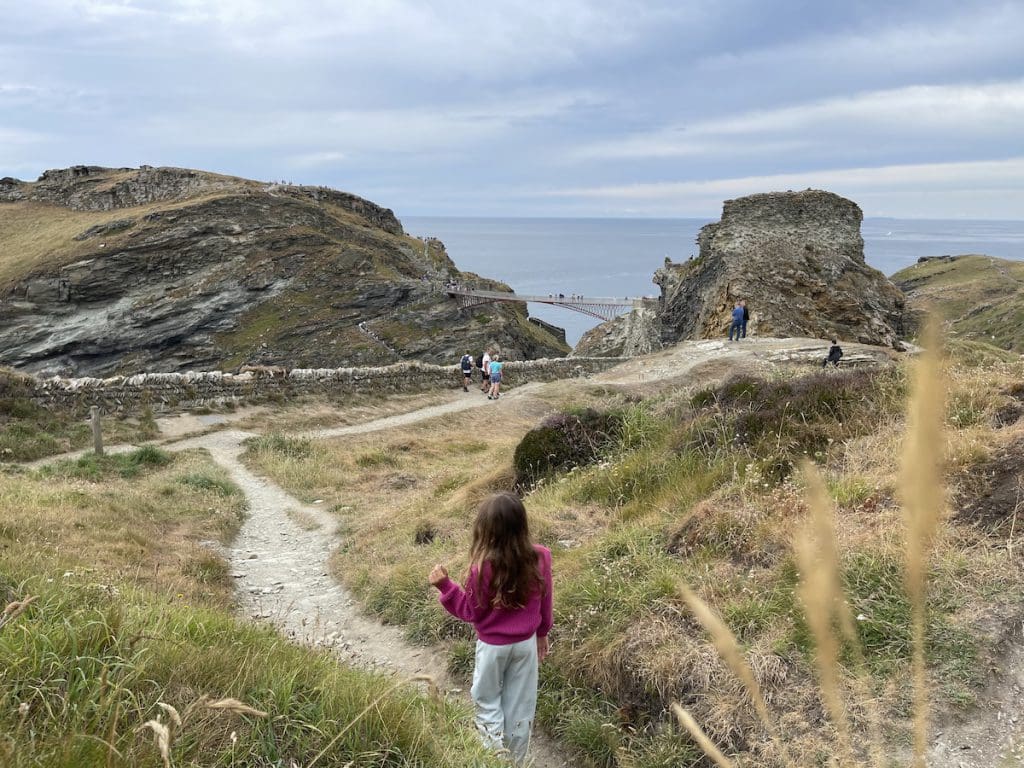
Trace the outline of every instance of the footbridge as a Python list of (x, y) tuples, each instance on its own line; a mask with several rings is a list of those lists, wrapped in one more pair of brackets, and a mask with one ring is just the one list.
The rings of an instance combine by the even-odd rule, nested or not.
[(522, 295), (508, 292), (481, 290), (458, 287), (446, 287), (445, 292), (456, 300), (461, 309), (494, 302), (507, 302), (538, 303), (564, 307), (606, 321), (640, 306), (643, 299), (626, 297), (620, 298), (553, 295)]

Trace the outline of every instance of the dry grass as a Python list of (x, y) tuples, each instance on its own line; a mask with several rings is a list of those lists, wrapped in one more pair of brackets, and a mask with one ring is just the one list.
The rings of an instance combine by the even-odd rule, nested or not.
[[(800, 593), (803, 610), (814, 641), (814, 657), (822, 700), (836, 731), (837, 745), (831, 761), (838, 766), (886, 765), (888, 748), (881, 734), (881, 716), (875, 702), (870, 701), (870, 681), (865, 678), (865, 659), (843, 582), (839, 535), (835, 529), (832, 501), (819, 474), (809, 463), (804, 470), (810, 516), (794, 543), (801, 574)], [(909, 403), (899, 479), (900, 500), (903, 511), (904, 583), (910, 608), (909, 618), (912, 650), (913, 745), (912, 766), (924, 768), (929, 744), (929, 715), (935, 692), (928, 668), (929, 579), (934, 573), (932, 562), (940, 548), (951, 545), (940, 536), (947, 512), (942, 473), (947, 456), (943, 425), (947, 419), (945, 390), (947, 377), (942, 368), (938, 351), (924, 353), (915, 366), (913, 391)], [(689, 589), (683, 586), (683, 596), (696, 617), (715, 642), (716, 648), (745, 688), (764, 725), (778, 747), (779, 739), (775, 721), (768, 716), (761, 692), (734, 636), (718, 616)], [(849, 709), (852, 703), (849, 674), (841, 658), (845, 647), (852, 656), (858, 693), (869, 698), (871, 713), (867, 747), (862, 736), (853, 739)], [(731, 765), (688, 712), (676, 704), (673, 709), (678, 719), (713, 762), (720, 766)], [(939, 349), (937, 326), (933, 321), (924, 332), (929, 350)], [(818, 764), (780, 751), (784, 766), (801, 766)]]
[(287, 508), (284, 513), (299, 526), (303, 530), (309, 531), (321, 528), (321, 523), (312, 515), (305, 511), (292, 508)]
[[(140, 219), (148, 213), (185, 208), (203, 204), (229, 194), (222, 191), (194, 197), (178, 202), (163, 202), (131, 208), (123, 208), (106, 211), (76, 211), (65, 207), (33, 202), (4, 203), (0, 209), (0, 241), (3, 245), (3, 251), (0, 255), (0, 292), (10, 289), (16, 282), (30, 275), (100, 254), (116, 252), (118, 245), (127, 238), (132, 229), (79, 241), (73, 239), (91, 227), (122, 219)], [(104, 243), (106, 247), (99, 249), (99, 243)]]
[(168, 718), (168, 722), (164, 724), (162, 715), (158, 715), (157, 719), (147, 721), (137, 728), (136, 732), (149, 730), (153, 733), (155, 744), (165, 768), (173, 768), (172, 749), (176, 738), (182, 734), (190, 722), (190, 716), (198, 710), (207, 709), (247, 717), (268, 718), (269, 714), (254, 708), (233, 698), (229, 698), (211, 701), (208, 696), (204, 695), (187, 706), (182, 715), (172, 705), (162, 702), (156, 702), (158, 706)]
[(332, 401), (314, 396), (306, 397), (279, 407), (256, 406), (252, 408), (240, 419), (232, 420), (238, 428), (263, 432), (304, 432), (356, 424), (412, 411), (446, 402), (452, 398), (452, 392), (445, 391), (381, 396), (365, 395), (346, 395), (343, 400)]
[[(178, 455), (174, 462), (125, 478), (118, 473), (112, 456), (108, 472), (89, 464), (85, 473), (80, 462), (57, 465), (55, 470), (37, 470), (0, 476), (0, 509), (4, 509), (0, 536), (7, 546), (43, 551), (60, 560), (67, 570), (67, 578), (99, 580), (107, 584), (130, 582), (171, 596), (175, 601), (196, 601), (225, 606), (232, 601), (232, 585), (218, 557), (199, 542), (214, 540), (227, 543), (241, 524), (244, 503), (241, 494), (223, 491), (234, 489), (225, 473), (202, 452), (194, 451)], [(187, 481), (199, 477), (209, 479), (208, 485)]]

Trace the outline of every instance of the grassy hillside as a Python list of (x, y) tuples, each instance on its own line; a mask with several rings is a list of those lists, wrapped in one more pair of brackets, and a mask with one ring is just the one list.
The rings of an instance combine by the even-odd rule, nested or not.
[(495, 282), (459, 271), (438, 241), (425, 242), (406, 235), (391, 211), (350, 194), (324, 188), (271, 184), (182, 169), (88, 169), (49, 172), (32, 184), (0, 179), (0, 306), (6, 322), (0, 329), (0, 363), (26, 370), (97, 375), (143, 370), (230, 369), (248, 362), (306, 368), (385, 364), (407, 359), (453, 364), (466, 347), (498, 346), (509, 358), (534, 358), (568, 353), (565, 343), (527, 321), (525, 306), (505, 304), (462, 310), (440, 290), (447, 279), (494, 288)]
[[(382, 766), (495, 766), (463, 724), (465, 712), (380, 676), (341, 666), (328, 655), (297, 647), (273, 631), (235, 620), (230, 613), (234, 581), (216, 546), (230, 541), (242, 518), (242, 495), (204, 453), (169, 455), (148, 447), (131, 454), (63, 462), (43, 470), (0, 473), (0, 599), (8, 608), (0, 618), (0, 762), (11, 768), (34, 768), (311, 765), (320, 753), (319, 765)], [(166, 760), (153, 733), (167, 727)]]
[[(823, 765), (834, 756), (836, 729), (825, 714), (814, 662), (815, 637), (803, 616), (794, 535), (808, 515), (804, 483), (794, 468), (805, 459), (818, 465), (837, 513), (840, 576), (866, 662), (858, 665), (849, 645), (840, 646), (840, 691), (862, 745), (873, 709), (880, 706), (889, 748), (907, 743), (911, 705), (912, 609), (903, 587), (902, 516), (897, 499), (898, 458), (905, 428), (906, 370), (903, 364), (876, 371), (813, 373), (797, 369), (768, 378), (739, 377), (708, 386), (643, 398), (603, 388), (551, 387), (544, 399), (501, 414), (500, 429), (489, 429), (487, 439), (451, 439), (451, 425), (425, 424), (386, 434), (319, 443), (273, 436), (252, 443), (248, 460), (296, 493), (332, 504), (344, 529), (335, 569), (369, 608), (421, 641), (449, 640), (453, 668), (468, 672), (472, 665), (471, 632), (439, 610), (424, 577), (433, 562), (447, 562), (456, 575), (464, 569), (472, 509), (487, 492), (514, 484), (513, 455), (520, 440), (540, 419), (557, 431), (587, 404), (611, 416), (619, 426), (592, 463), (557, 469), (525, 496), (536, 536), (554, 550), (556, 620), (550, 662), (543, 666), (540, 719), (590, 767), (706, 766), (701, 750), (679, 730), (669, 704), (680, 701), (739, 766), (776, 766), (784, 763), (738, 682), (684, 601), (679, 584), (686, 583), (718, 611), (739, 641), (798, 765)], [(1013, 545), (1015, 504), (1003, 503), (1018, 474), (1024, 366), (991, 359), (984, 368), (953, 363), (946, 421), (950, 433), (945, 470), (955, 514), (942, 523), (930, 572), (927, 660), (935, 712), (961, 713), (980, 701), (1005, 640), (1021, 617), (1022, 562)]]
[(918, 263), (895, 274), (891, 278), (905, 293), (913, 317), (920, 317), (926, 307), (934, 307), (946, 320), (949, 334), (955, 339), (984, 342), (1005, 350), (1024, 353), (1024, 340), (1020, 332), (1024, 319), (1024, 262), (999, 259), (979, 254), (937, 258)]

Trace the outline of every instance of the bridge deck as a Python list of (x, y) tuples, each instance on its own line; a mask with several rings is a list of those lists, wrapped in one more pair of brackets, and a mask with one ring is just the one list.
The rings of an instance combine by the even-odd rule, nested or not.
[(569, 297), (534, 295), (527, 295), (497, 291), (453, 289), (446, 289), (447, 294), (455, 296), (466, 296), (485, 299), (536, 303), (574, 305), (595, 305), (632, 307), (639, 298), (617, 297)]

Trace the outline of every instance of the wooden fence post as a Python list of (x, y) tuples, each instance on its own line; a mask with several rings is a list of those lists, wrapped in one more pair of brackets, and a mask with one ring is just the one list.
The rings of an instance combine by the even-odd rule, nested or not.
[(100, 414), (98, 406), (91, 406), (90, 412), (92, 427), (94, 447), (94, 451), (96, 455), (102, 456), (104, 452), (103, 447)]

